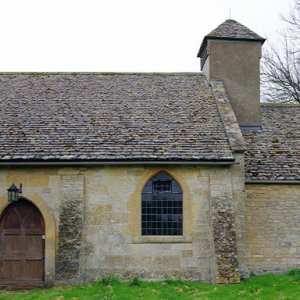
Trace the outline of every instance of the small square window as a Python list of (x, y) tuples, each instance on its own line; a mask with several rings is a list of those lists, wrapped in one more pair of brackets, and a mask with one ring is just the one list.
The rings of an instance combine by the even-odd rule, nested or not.
[(167, 193), (165, 192), (171, 193), (172, 189), (172, 182), (170, 181), (154, 181), (153, 184), (153, 192), (156, 193)]

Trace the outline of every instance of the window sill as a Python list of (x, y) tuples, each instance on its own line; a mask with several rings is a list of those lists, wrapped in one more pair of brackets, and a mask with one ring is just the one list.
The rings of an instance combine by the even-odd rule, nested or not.
[(190, 236), (135, 236), (131, 239), (134, 244), (151, 243), (192, 243), (192, 237)]

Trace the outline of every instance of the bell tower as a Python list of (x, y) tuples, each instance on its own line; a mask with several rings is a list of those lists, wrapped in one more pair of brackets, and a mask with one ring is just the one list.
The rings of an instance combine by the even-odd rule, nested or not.
[(231, 19), (228, 19), (207, 35), (204, 38), (197, 56), (200, 57), (201, 65), (201, 70), (206, 76), (209, 81), (214, 80), (221, 80), (223, 81), (238, 122), (241, 127), (255, 127), (260, 126), (260, 69), (261, 47), (265, 40), (245, 26)]

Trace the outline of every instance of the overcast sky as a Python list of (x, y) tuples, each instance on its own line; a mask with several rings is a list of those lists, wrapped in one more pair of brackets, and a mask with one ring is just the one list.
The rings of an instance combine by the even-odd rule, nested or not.
[(284, 26), (279, 13), (287, 14), (292, 0), (133, 0), (26, 0), (0, 0), (0, 25), (1, 31), (0, 72), (21, 71), (55, 71), (136, 72), (147, 72), (151, 71), (164, 72), (190, 72), (199, 71), (199, 62), (196, 56), (203, 37), (224, 21), (229, 18), (229, 11), (231, 7), (231, 17), (248, 27), (260, 35), (274, 42), (279, 39), (275, 32)]

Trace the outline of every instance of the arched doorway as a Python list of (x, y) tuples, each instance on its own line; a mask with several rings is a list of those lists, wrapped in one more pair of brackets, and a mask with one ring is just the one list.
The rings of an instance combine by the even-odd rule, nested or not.
[(24, 199), (20, 200), (9, 205), (3, 212), (0, 218), (0, 285), (9, 286), (15, 285), (20, 286), (38, 286), (43, 284), (44, 280), (44, 240), (45, 229), (44, 220), (39, 210), (30, 202)]

